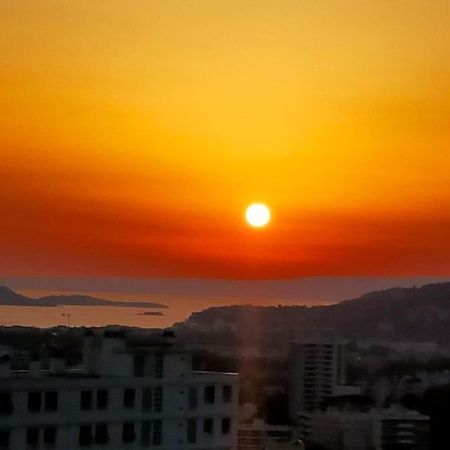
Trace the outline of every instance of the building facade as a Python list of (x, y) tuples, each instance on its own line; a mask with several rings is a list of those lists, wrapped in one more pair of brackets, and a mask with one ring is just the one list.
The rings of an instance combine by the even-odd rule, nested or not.
[(261, 420), (256, 420), (252, 423), (246, 424), (240, 424), (238, 432), (238, 450), (280, 450), (286, 448), (297, 436), (295, 429), (293, 427), (285, 425), (270, 425), (265, 423)]
[(306, 412), (301, 413), (299, 421), (299, 433), (301, 438), (306, 444), (306, 449), (309, 445), (318, 444), (328, 449), (335, 450), (372, 450), (372, 416), (366, 413), (333, 410), (322, 411)]
[(290, 380), (289, 391), (290, 403), (289, 405), (291, 420), (295, 422), (298, 418), (299, 413), (303, 411), (312, 411), (318, 408), (325, 398), (333, 396), (337, 394), (339, 385), (343, 385), (346, 379), (344, 346), (340, 343), (330, 342), (304, 342), (292, 344), (290, 356)]
[(373, 414), (373, 448), (376, 450), (429, 450), (430, 446), (430, 417), (417, 413), (419, 412), (402, 409), (389, 408)]
[(192, 371), (191, 355), (163, 338), (147, 344), (130, 346), (120, 333), (107, 333), (104, 337), (92, 334), (85, 338), (83, 367), (68, 370), (62, 358), (51, 358), (48, 370), (42, 371), (40, 361), (31, 361), (29, 371), (11, 372), (8, 358), (4, 357), (0, 365), (0, 450), (58, 449), (62, 450), (95, 449), (130, 449), (157, 448), (162, 450), (189, 449), (220, 450), (237, 450), (237, 444), (239, 379), (237, 374)]
[(309, 445), (318, 444), (330, 450), (429, 450), (429, 432), (430, 418), (413, 411), (398, 407), (386, 409), (374, 409), (366, 412), (335, 410), (331, 409), (324, 411), (305, 412), (300, 415), (299, 428), (300, 437), (306, 444), (306, 449)]

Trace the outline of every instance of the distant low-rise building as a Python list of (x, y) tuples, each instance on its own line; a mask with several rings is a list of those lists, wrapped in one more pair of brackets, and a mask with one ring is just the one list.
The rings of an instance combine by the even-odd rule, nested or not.
[(240, 424), (238, 432), (238, 450), (281, 450), (287, 448), (294, 440), (297, 436), (296, 430), (293, 427), (285, 425), (269, 425), (260, 420), (256, 420), (250, 424)]
[(332, 409), (324, 411), (304, 412), (300, 415), (299, 426), (300, 437), (307, 445), (312, 443), (319, 444), (331, 450), (367, 450), (371, 448), (372, 436), (371, 428), (372, 426), (372, 420), (370, 415), (356, 411), (343, 411)]
[(432, 387), (443, 386), (450, 384), (450, 370), (432, 372), (426, 371), (419, 371), (414, 374), (388, 378), (384, 377), (372, 383), (366, 387), (367, 394), (371, 395), (375, 403), (380, 407), (386, 400), (395, 401), (399, 401), (404, 397), (408, 395), (422, 396), (426, 390)]

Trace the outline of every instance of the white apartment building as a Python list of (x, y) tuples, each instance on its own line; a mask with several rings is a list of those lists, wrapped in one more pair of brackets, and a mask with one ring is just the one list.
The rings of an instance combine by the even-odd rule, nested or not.
[(192, 370), (191, 355), (164, 338), (142, 345), (130, 346), (121, 334), (108, 332), (103, 336), (91, 334), (85, 338), (84, 359), (83, 367), (73, 370), (66, 369), (63, 358), (51, 358), (49, 370), (43, 371), (39, 361), (31, 361), (29, 370), (18, 373), (11, 371), (8, 357), (3, 357), (0, 366), (0, 450), (30, 450), (39, 449), (76, 450), (83, 449), (126, 450), (152, 448), (167, 450), (201, 449), (206, 450), (237, 450), (239, 376), (233, 373), (198, 372)]
[(311, 443), (319, 444), (331, 450), (429, 450), (429, 424), (430, 418), (413, 411), (398, 407), (386, 409), (376, 409), (366, 412), (350, 411), (330, 409), (326, 411), (305, 412), (301, 414), (299, 424), (300, 436), (306, 444), (306, 449)]
[(393, 449), (404, 450), (429, 450), (430, 426), (430, 417), (420, 414), (416, 411), (408, 410), (404, 408), (399, 408), (394, 407), (378, 411), (373, 414), (373, 446), (374, 450), (389, 450)]
[(346, 379), (345, 366), (345, 359), (344, 344), (333, 342), (303, 342), (292, 344), (290, 356), (290, 364), (289, 405), (291, 420), (295, 422), (298, 418), (300, 411), (312, 411), (318, 408), (324, 399), (339, 394), (339, 386), (344, 384)]

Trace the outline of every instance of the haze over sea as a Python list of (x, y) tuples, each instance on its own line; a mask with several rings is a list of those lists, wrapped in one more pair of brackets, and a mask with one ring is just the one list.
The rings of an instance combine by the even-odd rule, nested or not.
[(168, 308), (148, 308), (97, 306), (19, 307), (13, 306), (0, 306), (0, 326), (11, 326), (16, 325), (46, 327), (61, 325), (78, 326), (103, 326), (112, 324), (150, 328), (168, 327), (189, 317), (191, 313), (212, 307), (249, 304), (262, 306), (285, 305), (312, 305), (328, 304), (356, 297), (370, 291), (400, 286), (407, 287), (449, 280), (444, 277), (307, 277), (296, 280), (246, 281), (181, 279), (163, 280), (141, 279), (46, 279), (8, 278), (0, 279), (0, 285), (5, 285), (24, 295), (34, 298), (50, 295), (84, 294), (112, 301), (145, 301), (164, 304)]

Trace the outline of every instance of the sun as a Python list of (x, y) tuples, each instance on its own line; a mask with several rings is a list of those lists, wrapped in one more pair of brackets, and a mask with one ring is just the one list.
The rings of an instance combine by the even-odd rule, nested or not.
[(261, 203), (254, 203), (249, 206), (246, 210), (245, 214), (246, 222), (253, 227), (260, 228), (266, 226), (270, 221), (271, 217), (271, 213), (269, 208), (265, 204)]

